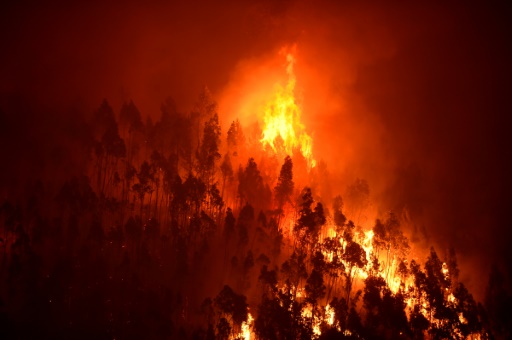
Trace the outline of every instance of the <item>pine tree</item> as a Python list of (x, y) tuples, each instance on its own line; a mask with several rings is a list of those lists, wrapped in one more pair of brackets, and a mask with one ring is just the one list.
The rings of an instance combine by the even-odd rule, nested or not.
[(245, 148), (245, 137), (242, 130), (241, 125), (238, 119), (232, 122), (228, 130), (227, 135), (227, 141), (228, 153), (231, 156), (236, 157), (240, 156), (240, 154)]
[(290, 202), (290, 197), (292, 194), (294, 189), (293, 174), (293, 166), (292, 159), (287, 155), (281, 168), (280, 173), (278, 178), (278, 182), (274, 190), (276, 200), (278, 209), (281, 211), (285, 203)]
[(221, 156), (219, 152), (221, 131), (217, 113), (215, 113), (205, 124), (204, 131), (201, 143), (196, 155), (197, 161), (197, 172), (199, 176), (208, 188), (214, 183), (215, 169), (216, 163), (220, 158)]

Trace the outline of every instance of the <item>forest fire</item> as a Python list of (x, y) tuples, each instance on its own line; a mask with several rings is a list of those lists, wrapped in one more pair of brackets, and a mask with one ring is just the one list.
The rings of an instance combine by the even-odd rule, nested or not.
[(286, 85), (276, 84), (274, 89), (274, 93), (270, 101), (265, 105), (264, 110), (262, 134), (261, 141), (264, 147), (269, 147), (283, 158), (287, 154), (292, 156), (296, 149), (305, 157), (308, 163), (309, 167), (314, 167), (316, 163), (312, 153), (313, 141), (311, 137), (307, 134), (306, 129), (301, 120), (301, 107), (297, 102), (295, 94), (296, 80), (294, 69), (296, 58), (294, 54), (295, 47), (292, 52), (286, 53), (286, 59), (287, 63), (286, 72), (288, 79)]
[(485, 37), (480, 28), (502, 30), (501, 22), (483, 25), (475, 11), (454, 9), (446, 17), (436, 6), (427, 8), (381, 7), (324, 1), (259, 1), (189, 5), (166, 1), (149, 5), (70, 4), (60, 9), (11, 5), (2, 14), (0, 35), (7, 51), (0, 56), (0, 157), (4, 162), (0, 179), (0, 338), (268, 340), (303, 339), (510, 339), (512, 296), (502, 262), (488, 266), (500, 254), (496, 239), (507, 245), (508, 239), (494, 227), (494, 214), (505, 206), (507, 227), (509, 192), (500, 179), (505, 151), (494, 135), (507, 136), (492, 112), (496, 94), (506, 93), (507, 86), (494, 86), (491, 46), (500, 40)]
[(254, 320), (251, 314), (249, 312), (248, 315), (247, 321), (244, 321), (242, 324), (242, 331), (236, 339), (250, 340), (251, 338), (251, 334), (253, 334), (251, 331), (251, 327)]
[[(472, 296), (458, 279), (455, 253), (450, 252), (442, 262), (433, 248), (424, 266), (410, 258), (410, 245), (402, 227), (403, 219), (392, 211), (372, 223), (361, 217), (366, 216), (370, 199), (368, 182), (358, 179), (347, 188), (346, 203), (351, 208), (346, 211), (343, 196), (321, 197), (312, 190), (308, 179), (315, 166), (311, 138), (301, 120), (301, 109), (295, 98), (294, 54), (286, 54), (288, 82), (286, 86), (276, 85), (271, 100), (265, 105), (261, 143), (272, 154), (264, 153), (259, 164), (283, 157), (281, 171), (268, 167), (264, 178), (254, 158), (240, 160), (241, 150), (249, 152), (240, 121), (234, 121), (227, 133), (228, 146), (223, 150), (217, 104), (207, 88), (201, 93), (193, 112), (184, 115), (173, 109), (172, 103), (162, 106), (162, 116), (154, 125), (149, 121), (144, 127), (140, 113), (133, 103), (124, 103), (118, 118), (105, 100), (92, 118), (94, 145), (89, 151), (94, 160), (87, 176), (66, 181), (58, 192), (56, 200), (60, 213), (67, 215), (65, 244), (76, 244), (70, 248), (91, 247), (110, 260), (104, 273), (104, 281), (125, 285), (126, 272), (149, 273), (160, 280), (156, 283), (146, 282), (142, 290), (151, 289), (153, 308), (159, 308), (156, 296), (161, 286), (169, 284), (180, 293), (174, 297), (167, 297), (173, 309), (157, 321), (165, 325), (171, 321), (182, 326), (182, 333), (199, 334), (207, 333), (209, 338), (230, 339), (274, 339), (273, 334), (281, 334), (281, 338), (302, 338), (321, 339), (326, 333), (372, 338), (385, 330), (387, 339), (406, 334), (410, 339), (427, 335), (459, 334), (464, 337), (485, 334), (478, 308)], [(4, 203), (2, 211), (5, 238), (15, 253), (6, 253), (13, 262), (25, 235), (9, 225), (18, 223), (19, 213), (10, 203)], [(111, 313), (112, 335), (123, 335), (131, 319), (118, 311), (126, 306), (116, 294), (117, 286), (113, 285), (104, 304), (116, 311)], [(70, 289), (60, 295), (62, 304), (68, 308), (80, 298)], [(73, 236), (79, 223), (91, 223), (81, 237)], [(295, 188), (296, 173), (303, 173), (304, 188)], [(83, 289), (87, 290), (99, 283), (92, 276)], [(94, 264), (83, 251), (77, 261)], [(295, 162), (292, 157), (298, 151), (307, 162)], [(76, 318), (85, 317), (77, 306), (72, 315)], [(57, 300), (52, 295), (48, 300), (55, 306)], [(232, 161), (239, 170), (235, 177)], [(55, 271), (65, 265), (58, 262)], [(177, 335), (168, 329), (167, 336)]]

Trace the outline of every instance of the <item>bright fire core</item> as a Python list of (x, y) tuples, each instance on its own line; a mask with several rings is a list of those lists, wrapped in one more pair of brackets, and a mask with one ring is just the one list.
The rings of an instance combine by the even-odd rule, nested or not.
[(263, 121), (262, 143), (264, 148), (270, 147), (275, 153), (285, 153), (291, 156), (296, 149), (304, 156), (310, 167), (314, 167), (316, 163), (312, 155), (312, 139), (305, 130), (305, 126), (301, 121), (301, 107), (296, 103), (295, 92), (296, 78), (294, 72), (295, 56), (289, 52), (287, 55), (287, 66), (286, 71), (288, 78), (288, 82), (284, 87), (280, 84), (275, 85), (275, 92), (272, 99), (265, 105)]

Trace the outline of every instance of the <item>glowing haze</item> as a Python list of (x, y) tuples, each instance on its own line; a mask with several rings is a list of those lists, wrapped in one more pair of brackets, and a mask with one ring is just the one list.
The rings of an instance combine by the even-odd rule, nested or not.
[[(504, 120), (510, 113), (510, 22), (508, 12), (498, 6), (442, 6), (435, 4), (363, 4), (359, 2), (252, 1), (226, 4), (221, 2), (201, 5), (155, 1), (145, 7), (130, 1), (121, 5), (78, 1), (59, 6), (11, 4), (0, 12), (4, 46), (0, 66), (1, 111), (16, 113), (0, 115), (1, 156), (10, 164), (1, 169), (2, 196), (8, 197), (5, 189), (13, 183), (25, 183), (28, 176), (34, 173), (57, 177), (49, 166), (41, 170), (42, 159), (51, 159), (58, 164), (84, 160), (71, 143), (82, 129), (78, 122), (74, 130), (62, 128), (77, 120), (78, 111), (92, 112), (106, 97), (118, 113), (123, 101), (133, 100), (144, 116), (157, 120), (161, 103), (170, 95), (175, 98), (179, 109), (186, 113), (202, 86), (207, 83), (218, 100), (224, 134), (231, 120), (239, 118), (247, 132), (258, 130), (256, 141), (274, 152), (282, 148), (287, 153), (298, 146), (310, 163), (326, 159), (330, 172), (329, 187), (343, 195), (345, 186), (357, 176), (368, 180), (373, 198), (385, 204), (382, 210), (408, 208), (411, 215), (411, 229), (428, 229), (417, 238), (428, 244), (454, 245), (460, 253), (461, 267), (466, 266), (466, 281), (479, 286), (482, 294), (490, 261), (512, 262), (508, 239), (510, 202), (509, 124)], [(276, 53), (282, 45), (297, 42), (300, 50)], [(61, 148), (73, 149), (74, 158), (61, 157)], [(67, 107), (78, 101), (81, 108), (68, 115)]]

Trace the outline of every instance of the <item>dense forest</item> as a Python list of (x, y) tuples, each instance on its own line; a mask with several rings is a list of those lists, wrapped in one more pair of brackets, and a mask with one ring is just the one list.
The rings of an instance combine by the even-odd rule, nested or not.
[(368, 206), (371, 189), (367, 180), (357, 179), (342, 193), (323, 198), (322, 164), (314, 165), (296, 148), (290, 154), (278, 139), (274, 147), (265, 146), (235, 119), (224, 132), (220, 127), (218, 106), (206, 87), (199, 95), (193, 111), (181, 113), (170, 98), (162, 104), (160, 118), (155, 122), (141, 113), (133, 102), (128, 102), (116, 113), (105, 99), (94, 112), (75, 113), (67, 145), (61, 146), (55, 159), (41, 162), (64, 164), (72, 158), (74, 170), (61, 169), (57, 178), (47, 172), (31, 173), (15, 195), (6, 187), (0, 197), (0, 338), (38, 338), (297, 339), (493, 339), (511, 337), (508, 309), (512, 300), (504, 287), (503, 278), (497, 267), (491, 271), (485, 301), (477, 302), (460, 279), (455, 249), (429, 250), (426, 259), (413, 258), (401, 212), (387, 212), (364, 229), (360, 220)]

